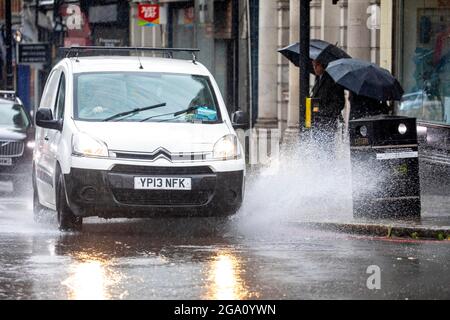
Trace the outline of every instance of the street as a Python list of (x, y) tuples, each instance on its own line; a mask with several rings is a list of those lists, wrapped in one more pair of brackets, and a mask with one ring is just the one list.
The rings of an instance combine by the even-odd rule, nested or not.
[[(53, 214), (49, 212), (46, 224), (37, 224), (33, 222), (30, 195), (14, 198), (5, 194), (0, 201), (0, 299), (386, 299), (450, 299), (450, 293), (450, 247), (448, 241), (389, 240), (378, 238), (368, 238), (303, 229), (290, 225), (287, 220), (263, 219), (259, 222), (242, 212), (226, 223), (205, 219), (102, 220), (98, 219), (87, 219), (82, 233), (63, 233), (59, 231)], [(368, 266), (377, 266), (381, 269), (380, 290), (369, 290), (367, 284), (369, 276), (367, 272)]]
[[(373, 0), (272, 0), (68, 1), (0, 0), (0, 245), (0, 300), (244, 300), (363, 300), (450, 300), (450, 0), (431, 1)], [(183, 310), (183, 302), (173, 314), (179, 316), (208, 315), (205, 308)]]

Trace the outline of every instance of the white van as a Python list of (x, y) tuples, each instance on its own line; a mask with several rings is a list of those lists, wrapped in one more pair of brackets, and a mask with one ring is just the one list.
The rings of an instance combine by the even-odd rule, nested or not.
[(79, 57), (66, 57), (54, 67), (47, 81), (36, 117), (36, 142), (33, 160), (33, 198), (35, 218), (38, 219), (44, 208), (56, 210), (60, 230), (81, 230), (83, 217), (97, 216), (106, 218), (123, 217), (183, 216), (223, 216), (235, 214), (243, 201), (245, 164), (242, 148), (233, 127), (245, 126), (247, 116), (239, 111), (234, 117), (238, 123), (232, 124), (217, 84), (208, 70), (195, 60), (122, 56)]

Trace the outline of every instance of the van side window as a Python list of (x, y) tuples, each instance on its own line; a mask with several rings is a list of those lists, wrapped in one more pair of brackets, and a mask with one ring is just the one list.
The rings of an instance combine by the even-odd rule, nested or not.
[(64, 115), (65, 105), (65, 86), (66, 88), (65, 81), (65, 76), (63, 72), (60, 79), (58, 93), (56, 101), (55, 112), (56, 118), (57, 120), (62, 119)]
[(60, 78), (61, 71), (59, 70), (54, 70), (50, 75), (47, 81), (42, 97), (40, 105), (40, 108), (51, 108), (54, 114), (55, 108), (54, 110), (56, 95)]

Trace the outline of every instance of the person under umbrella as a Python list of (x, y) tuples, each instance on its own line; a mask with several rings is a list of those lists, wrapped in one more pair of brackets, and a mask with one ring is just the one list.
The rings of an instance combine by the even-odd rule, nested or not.
[(351, 109), (350, 118), (353, 119), (383, 114), (389, 113), (389, 108), (386, 103), (388, 101), (397, 101), (402, 99), (404, 91), (400, 84), (390, 72), (372, 63), (356, 59), (340, 59), (329, 64), (326, 71), (336, 83), (350, 91), (350, 97)]
[(333, 149), (335, 145), (335, 139), (338, 127), (339, 118), (345, 106), (345, 94), (344, 89), (335, 82), (325, 70), (327, 66), (317, 60), (313, 60), (313, 68), (316, 75), (316, 79), (314, 87), (313, 86), (311, 97), (315, 99), (319, 99), (319, 113), (316, 115), (313, 128), (319, 140), (320, 144), (326, 153), (333, 154)]
[[(333, 61), (344, 58), (351, 58), (347, 53), (335, 45), (322, 40), (316, 39), (311, 39), (310, 44), (309, 55), (310, 61), (317, 60), (326, 65)], [(299, 67), (300, 57), (300, 46), (299, 42), (297, 42), (279, 50), (278, 51), (291, 62), (296, 66)], [(311, 68), (307, 71), (314, 74), (313, 68)]]
[[(316, 75), (316, 81), (312, 91), (311, 98), (320, 99), (320, 111), (316, 116), (314, 121), (313, 130), (315, 132), (314, 137), (320, 141), (319, 145), (324, 149), (327, 154), (332, 155), (334, 154), (335, 139), (338, 126), (338, 120), (341, 113), (345, 106), (345, 98), (344, 89), (335, 83), (325, 71), (328, 64), (336, 60), (344, 58), (351, 58), (347, 53), (335, 45), (319, 39), (314, 39), (310, 40), (309, 57), (311, 61), (310, 68), (305, 71)], [(278, 51), (295, 65), (299, 67), (300, 55), (300, 47), (299, 43), (294, 43)]]

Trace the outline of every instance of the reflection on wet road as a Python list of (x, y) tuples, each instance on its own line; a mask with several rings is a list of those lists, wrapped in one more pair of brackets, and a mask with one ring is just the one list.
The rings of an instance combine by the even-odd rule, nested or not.
[[(87, 219), (82, 233), (59, 233), (51, 215), (47, 224), (38, 225), (33, 222), (28, 198), (18, 199), (0, 199), (0, 299), (315, 299), (330, 298), (334, 299), (389, 298), (399, 299), (430, 298), (450, 298), (450, 261), (450, 245), (446, 242), (395, 243), (373, 239), (365, 239), (301, 229), (290, 225), (285, 221), (273, 221), (260, 225), (253, 224), (253, 220), (239, 216), (227, 222), (220, 222), (209, 219), (113, 220)], [(367, 268), (371, 265), (379, 265), (382, 271), (382, 289), (372, 291), (367, 288)]]

